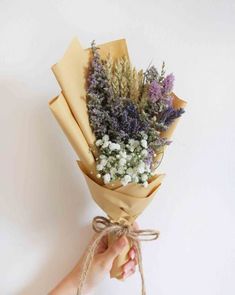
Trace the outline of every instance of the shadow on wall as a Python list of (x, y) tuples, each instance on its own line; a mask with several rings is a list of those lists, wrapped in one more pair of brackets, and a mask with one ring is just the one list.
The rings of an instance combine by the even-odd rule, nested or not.
[[(6, 147), (10, 146), (9, 154), (15, 154), (15, 158), (7, 159), (5, 165), (9, 165), (12, 174), (6, 175), (6, 179), (16, 178), (14, 191), (9, 188), (10, 183), (6, 184), (6, 189), (12, 199), (12, 207), (9, 211), (15, 210), (14, 214), (5, 214), (7, 219), (26, 237), (26, 248), (18, 260), (22, 262), (21, 271), (17, 276), (21, 276), (28, 272), (27, 267), (26, 258), (36, 251), (40, 253), (41, 261), (29, 261), (33, 266), (33, 271), (26, 281), (31, 281), (16, 295), (36, 295), (47, 294), (58, 282), (76, 263), (88, 242), (91, 235), (91, 227), (87, 225), (89, 201), (95, 207), (90, 197), (82, 175), (77, 165), (73, 150), (52, 115), (47, 105), (48, 97), (42, 96), (31, 91), (19, 81), (4, 81), (3, 86), (5, 90), (9, 113), (5, 116), (6, 122), (11, 121), (6, 134), (11, 134), (10, 142), (6, 142)], [(10, 267), (14, 270), (14, 262)]]

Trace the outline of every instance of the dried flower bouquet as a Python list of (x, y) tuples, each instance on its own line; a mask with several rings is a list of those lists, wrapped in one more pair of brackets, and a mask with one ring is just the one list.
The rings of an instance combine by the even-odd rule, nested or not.
[[(76, 37), (71, 43), (62, 59), (56, 64), (52, 68), (62, 90), (61, 94), (50, 101), (49, 106), (77, 154), (79, 158), (78, 164), (86, 180), (92, 196), (95, 201), (105, 212), (112, 222), (116, 222), (130, 226), (152, 200), (161, 184), (164, 175), (156, 172), (158, 166), (165, 148), (170, 143), (170, 139), (186, 103), (173, 93), (174, 75), (165, 75), (165, 64), (163, 63), (160, 73), (153, 65), (145, 71), (138, 71), (131, 65), (125, 39), (114, 41), (97, 46), (92, 41), (91, 48), (83, 49)], [(111, 272), (111, 277), (121, 278), (121, 267), (127, 259), (127, 254), (131, 245), (131, 242), (114, 262)], [(111, 234), (110, 242), (116, 237)]]

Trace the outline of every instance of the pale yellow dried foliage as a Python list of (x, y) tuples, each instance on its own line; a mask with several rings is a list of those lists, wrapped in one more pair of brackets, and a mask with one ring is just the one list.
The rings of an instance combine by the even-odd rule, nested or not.
[(144, 75), (142, 70), (138, 72), (135, 68), (132, 67), (127, 57), (125, 56), (116, 60), (115, 63), (112, 59), (109, 54), (106, 59), (105, 64), (105, 69), (108, 79), (111, 83), (113, 90), (115, 96), (120, 97), (129, 97), (134, 100), (138, 100), (143, 86), (143, 79)]
[(121, 79), (120, 88), (120, 96), (123, 97), (128, 97), (129, 89), (128, 85), (128, 81), (126, 77), (123, 75)]
[(134, 100), (138, 100), (139, 94), (139, 88), (138, 77), (138, 73), (136, 69), (134, 68), (133, 67), (131, 75), (130, 88), (130, 98)]
[(120, 96), (121, 94), (121, 87), (122, 71), (122, 64), (121, 59), (119, 59), (114, 63), (113, 70), (113, 74), (112, 85), (115, 97), (116, 96)]
[(113, 77), (112, 78), (113, 74), (113, 60), (110, 54), (109, 54), (105, 60), (104, 66), (106, 73), (108, 81), (111, 82)]
[(143, 86), (144, 82), (144, 74), (143, 70), (140, 70), (138, 73), (138, 84), (139, 92), (142, 91)]
[(129, 95), (130, 89), (131, 71), (131, 66), (129, 60), (128, 61), (127, 57), (123, 57), (122, 59), (121, 57), (122, 73), (120, 88), (121, 96), (124, 97), (128, 97)]

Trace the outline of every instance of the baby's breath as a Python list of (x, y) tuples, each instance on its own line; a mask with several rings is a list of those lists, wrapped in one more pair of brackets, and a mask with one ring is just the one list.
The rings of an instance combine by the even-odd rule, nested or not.
[(117, 179), (120, 179), (122, 184), (126, 185), (131, 182), (140, 183), (146, 185), (148, 178), (152, 175), (150, 165), (146, 161), (148, 153), (146, 149), (148, 148), (146, 139), (138, 140), (133, 139), (129, 139), (128, 143), (124, 144), (125, 143), (119, 144), (115, 143), (110, 140), (107, 134), (102, 138), (97, 140), (96, 145), (100, 147), (100, 154), (98, 158), (96, 167), (100, 175), (103, 179), (106, 184)]

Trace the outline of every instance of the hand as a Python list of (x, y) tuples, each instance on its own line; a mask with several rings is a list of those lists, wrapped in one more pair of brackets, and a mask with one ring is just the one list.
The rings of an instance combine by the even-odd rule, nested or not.
[[(84, 294), (90, 294), (94, 289), (110, 271), (114, 260), (122, 251), (128, 242), (127, 238), (124, 236), (121, 237), (108, 247), (108, 238), (106, 235), (100, 242), (97, 247), (95, 255), (93, 259), (92, 265), (87, 278), (86, 282), (84, 286)], [(49, 295), (76, 295), (77, 290), (80, 276), (81, 275), (82, 257), (73, 270), (59, 283), (57, 287), (50, 292)], [(136, 250), (133, 246), (128, 253), (129, 259), (126, 264), (124, 264), (122, 268), (123, 272), (122, 276), (123, 280), (124, 280), (135, 272), (135, 270), (137, 263), (137, 259)]]

